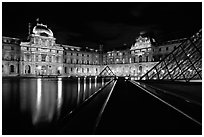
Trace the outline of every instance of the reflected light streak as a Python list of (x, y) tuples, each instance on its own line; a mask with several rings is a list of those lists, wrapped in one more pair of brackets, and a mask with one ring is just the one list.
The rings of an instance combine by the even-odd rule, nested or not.
[(83, 100), (85, 100), (86, 88), (86, 78), (84, 78), (84, 89)]
[(36, 106), (35, 113), (34, 111), (33, 119), (32, 120), (34, 121), (32, 121), (34, 125), (38, 122), (40, 116), (41, 108), (41, 103), (42, 99), (41, 101), (42, 91), (42, 82), (40, 78), (38, 78), (37, 81), (37, 93)]
[(58, 87), (57, 100), (57, 110), (58, 118), (59, 118), (61, 106), (62, 106), (62, 78), (58, 78)]
[(77, 101), (77, 106), (79, 104), (80, 94), (80, 78), (78, 78), (78, 88)]
[(91, 76), (89, 79), (89, 88), (91, 92)]
[(95, 78), (95, 89), (97, 85), (97, 75)]

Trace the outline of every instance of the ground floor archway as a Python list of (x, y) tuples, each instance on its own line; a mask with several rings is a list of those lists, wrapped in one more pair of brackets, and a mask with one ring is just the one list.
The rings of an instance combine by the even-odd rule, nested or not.
[(25, 68), (25, 74), (31, 74), (31, 66), (30, 65), (26, 65)]

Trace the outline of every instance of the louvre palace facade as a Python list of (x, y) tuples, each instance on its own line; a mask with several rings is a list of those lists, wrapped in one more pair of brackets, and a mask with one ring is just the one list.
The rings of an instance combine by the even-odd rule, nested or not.
[(2, 76), (62, 76), (66, 77), (71, 76), (96, 76), (103, 72), (107, 67), (117, 76), (134, 76), (135, 78), (139, 78), (154, 66), (159, 61), (175, 49), (178, 45), (182, 43), (185, 39), (181, 39), (169, 41), (162, 43), (157, 44), (153, 38), (140, 36), (136, 38), (135, 42), (133, 43), (131, 47), (125, 47), (104, 52), (102, 46), (98, 46), (98, 49), (92, 49), (87, 47), (83, 48), (79, 46), (74, 46), (59, 44), (56, 43), (56, 39), (54, 36), (52, 31), (45, 25), (37, 23), (36, 25), (29, 34), (29, 41), (21, 41), (20, 39), (8, 37), (2, 37)]

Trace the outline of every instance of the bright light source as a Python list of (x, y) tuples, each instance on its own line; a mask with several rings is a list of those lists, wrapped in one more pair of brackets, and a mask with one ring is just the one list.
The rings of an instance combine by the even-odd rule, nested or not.
[(39, 66), (36, 68), (40, 70), (41, 68), (41, 66)]
[(59, 68), (58, 66), (58, 70), (62, 70), (62, 69), (61, 65)]

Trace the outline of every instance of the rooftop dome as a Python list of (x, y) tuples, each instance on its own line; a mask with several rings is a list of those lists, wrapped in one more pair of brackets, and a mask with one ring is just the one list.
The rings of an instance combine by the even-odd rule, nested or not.
[(53, 37), (53, 34), (51, 30), (46, 27), (48, 26), (41, 24), (37, 24), (33, 29), (33, 33), (36, 35), (49, 37)]

